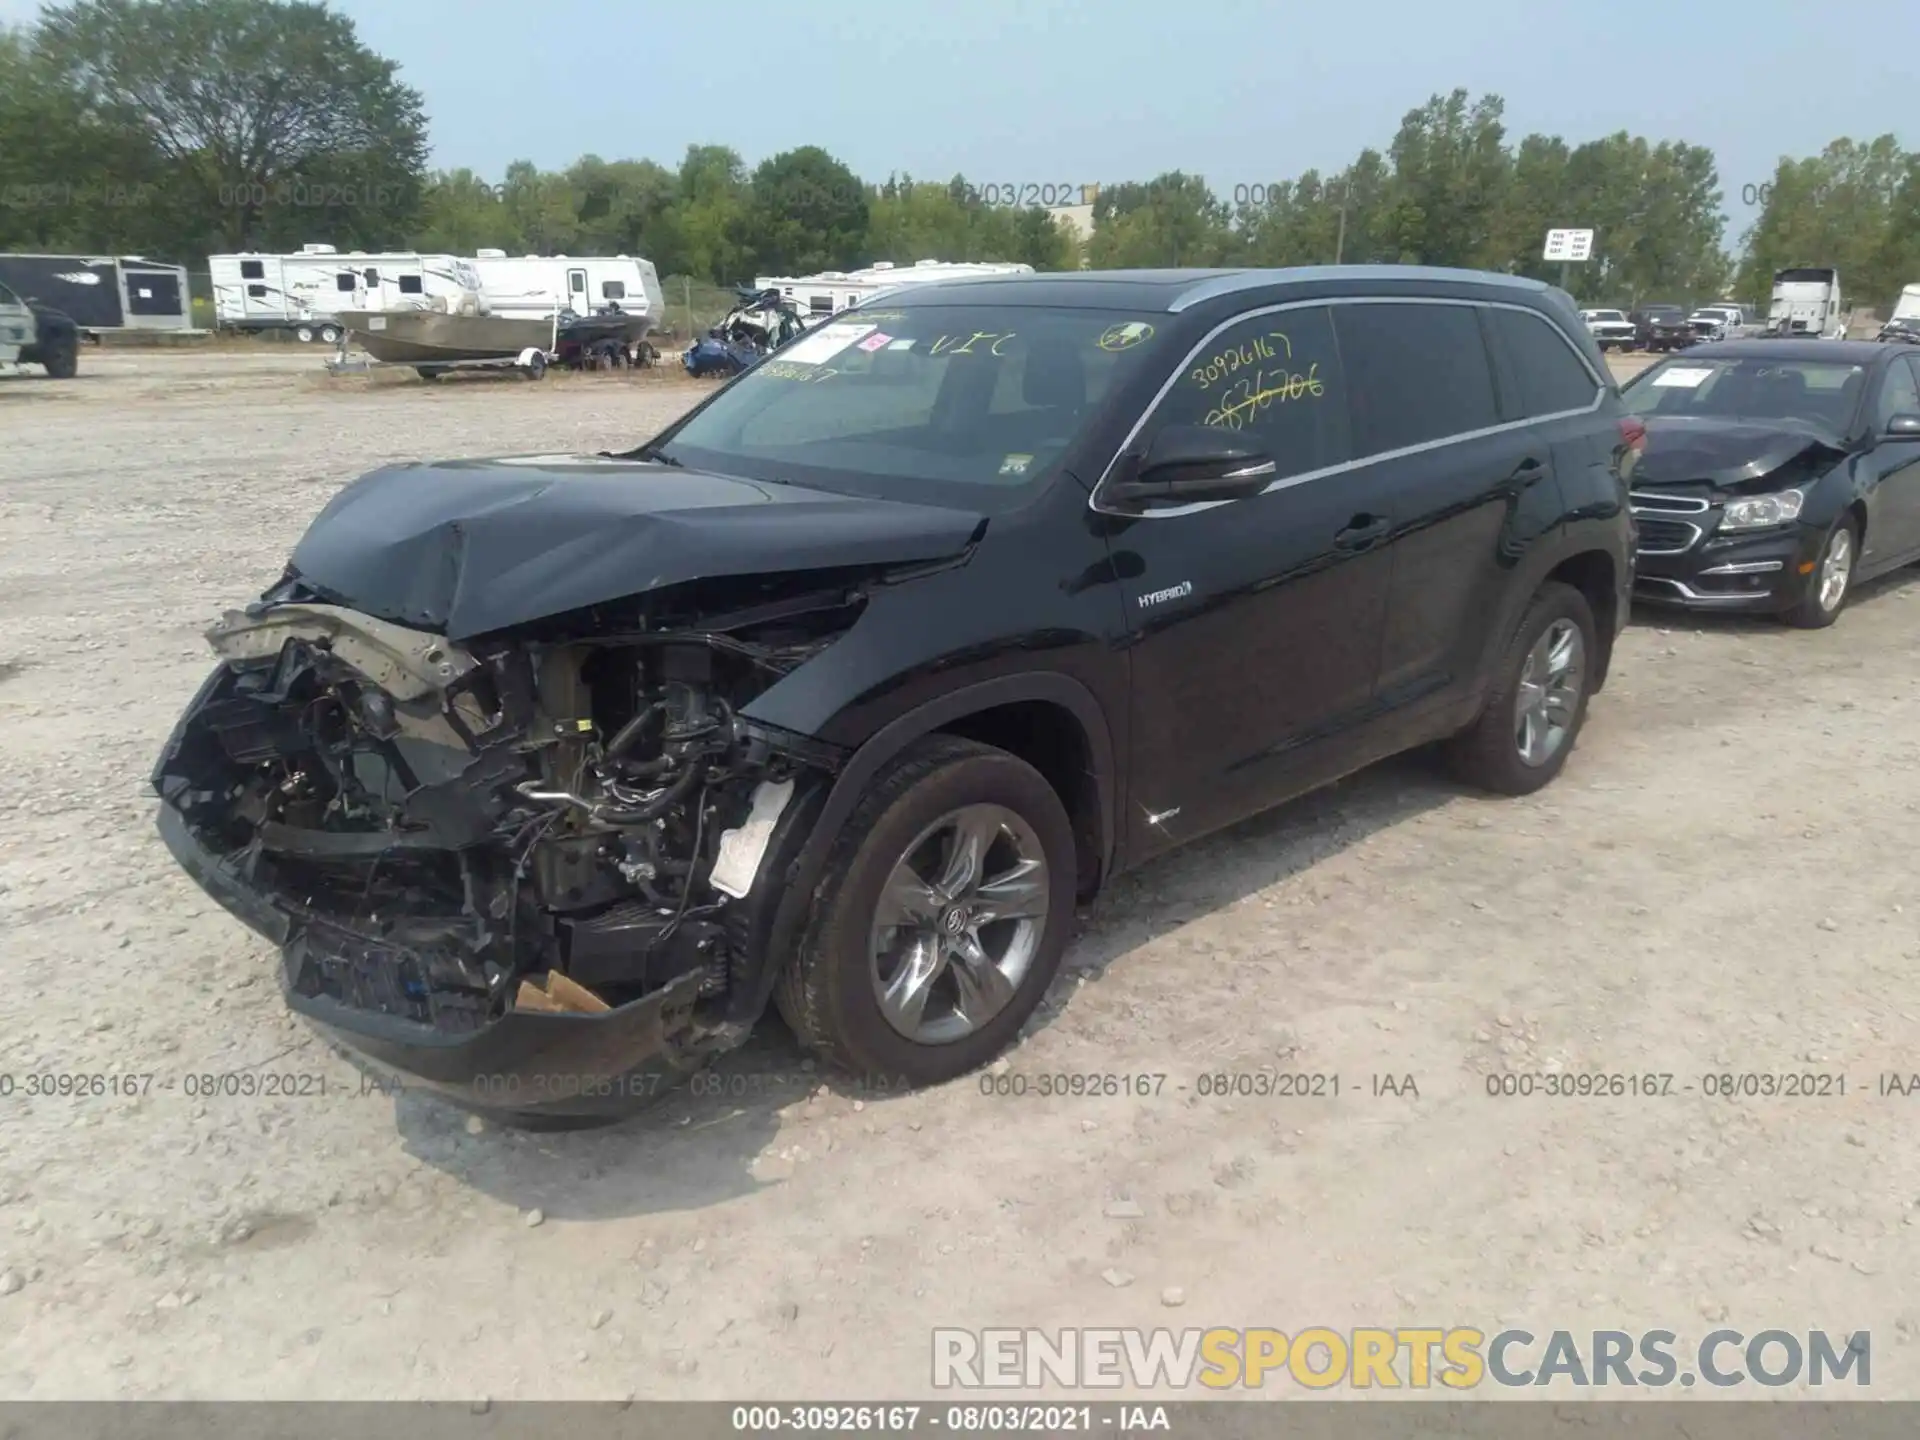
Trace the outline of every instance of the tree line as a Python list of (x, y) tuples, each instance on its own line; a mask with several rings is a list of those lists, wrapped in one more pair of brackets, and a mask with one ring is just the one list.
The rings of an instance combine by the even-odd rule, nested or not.
[[(1560, 280), (1561, 267), (1540, 258), (1545, 231), (1558, 225), (1596, 231), (1593, 259), (1568, 268), (1568, 287), (1586, 304), (1765, 297), (1773, 271), (1791, 265), (1836, 264), (1854, 298), (1877, 305), (1920, 276), (1920, 157), (1891, 136), (1836, 140), (1815, 157), (1783, 157), (1771, 177), (1735, 177), (1736, 195), (1759, 202), (1759, 218), (1744, 235), (1727, 236), (1726, 180), (1706, 147), (1621, 133), (1583, 141), (1507, 131), (1500, 97), (1453, 90), (1407, 112), (1385, 149), (1366, 148), (1347, 166), (1216, 191), (1201, 175), (1180, 172), (1096, 187), (989, 185), (897, 175), (869, 182), (819, 146), (801, 145), (751, 166), (728, 146), (695, 145), (675, 164), (587, 155), (560, 171), (516, 161), (496, 183), (467, 170), (430, 170), (426, 105), (390, 62), (361, 43), (351, 20), (315, 0), (77, 0), (48, 7), (33, 26), (0, 31), (0, 248), (139, 253), (199, 267), (207, 254), (241, 249), (286, 250), (319, 240), (347, 249), (646, 255), (663, 273), (717, 283), (921, 258), (1022, 261), (1038, 268), (1370, 262), (1466, 266)], [(1083, 242), (1040, 202), (1090, 203), (1094, 230)]]

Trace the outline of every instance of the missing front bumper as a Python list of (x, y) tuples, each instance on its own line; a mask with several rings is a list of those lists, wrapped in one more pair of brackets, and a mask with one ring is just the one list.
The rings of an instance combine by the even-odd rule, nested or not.
[[(673, 1079), (696, 1067), (694, 1011), (701, 976), (691, 973), (638, 1000), (596, 1014), (560, 1014), (511, 1010), (493, 1017), (475, 1014), (468, 1029), (450, 1030), (409, 1018), (409, 957), (387, 937), (366, 936), (292, 914), (248, 884), (233, 861), (202, 844), (178, 810), (162, 802), (158, 830), (172, 855), (213, 900), (282, 950), (282, 990), (289, 1007), (314, 1023), (327, 1037), (405, 1088), (421, 1088), (468, 1109), (510, 1116), (614, 1118), (666, 1089)], [(365, 987), (342, 996), (342, 974), (361, 976)]]

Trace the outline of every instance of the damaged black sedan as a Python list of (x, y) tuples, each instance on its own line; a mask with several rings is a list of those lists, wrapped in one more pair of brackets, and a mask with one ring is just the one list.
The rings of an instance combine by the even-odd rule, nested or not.
[(1834, 623), (1857, 584), (1920, 559), (1920, 346), (1809, 340), (1727, 341), (1656, 365), (1623, 388), (1624, 403), (1646, 426), (1646, 439), (1633, 470), (1632, 504), (1637, 524), (1636, 599), (1690, 608), (1777, 615), (1796, 626), (1816, 629)]
[(1078, 907), (1116, 873), (1405, 747), (1450, 737), (1463, 774), (1511, 794), (1546, 785), (1566, 761), (1626, 610), (1629, 524), (1620, 466), (1637, 437), (1569, 300), (1534, 281), (1388, 266), (1327, 271), (1094, 273), (927, 284), (799, 336), (644, 445), (627, 453), (390, 466), (347, 486), (314, 521), (271, 588), (208, 633), (219, 660), (154, 770), (163, 839), (203, 888), (280, 948), (287, 1001), (364, 1061), (468, 1105), (520, 1117), (614, 1113), (743, 1038), (772, 1003), (817, 1054), (886, 1085), (938, 1083), (988, 1061), (1012, 1041), (1055, 975)]

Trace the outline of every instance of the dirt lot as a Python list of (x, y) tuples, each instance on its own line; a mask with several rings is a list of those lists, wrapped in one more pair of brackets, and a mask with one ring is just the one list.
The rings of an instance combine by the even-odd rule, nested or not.
[[(933, 1325), (1521, 1325), (1530, 1328), (1872, 1330), (1874, 1395), (1920, 1397), (1911, 1275), (1920, 1272), (1920, 1102), (1873, 1094), (1879, 1073), (1920, 1071), (1913, 841), (1920, 819), (1920, 582), (1873, 586), (1831, 632), (1639, 617), (1565, 777), (1530, 801), (1462, 794), (1417, 759), (1387, 765), (1123, 881), (1074, 944), (1057, 990), (1001, 1081), (1065, 1072), (1166, 1074), (1152, 1098), (1008, 1098), (970, 1081), (902, 1098), (824, 1087), (777, 1028), (721, 1067), (707, 1094), (678, 1093), (620, 1128), (560, 1136), (497, 1132), (420, 1098), (359, 1094), (354, 1073), (282, 1012), (269, 951), (201, 896), (153, 838), (149, 763), (210, 662), (199, 632), (224, 607), (256, 594), (333, 488), (377, 462), (448, 454), (600, 448), (637, 441), (699, 391), (672, 376), (425, 385), (325, 379), (312, 355), (88, 354), (80, 380), (0, 379), (0, 1077), (0, 1362), (0, 1397), (911, 1397), (927, 1393)], [(1542, 1069), (1669, 1072), (1693, 1090), (1655, 1099), (1490, 1099), (1485, 1076)], [(1340, 1075), (1338, 1099), (1202, 1098), (1198, 1076), (1264, 1067)], [(1844, 1098), (1708, 1100), (1702, 1074), (1790, 1070), (1844, 1074)], [(192, 1075), (323, 1074), (325, 1098), (194, 1098)], [(152, 1073), (146, 1098), (25, 1098), (31, 1074)], [(1374, 1095), (1372, 1076), (1412, 1077), (1418, 1095)]]

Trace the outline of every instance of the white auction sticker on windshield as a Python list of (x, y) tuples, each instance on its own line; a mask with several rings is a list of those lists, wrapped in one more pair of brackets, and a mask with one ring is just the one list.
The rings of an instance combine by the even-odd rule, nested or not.
[(1714, 372), (1708, 368), (1688, 367), (1670, 369), (1654, 377), (1651, 382), (1655, 387), (1671, 387), (1694, 388), (1706, 381)]
[(779, 358), (786, 362), (806, 364), (822, 364), (878, 328), (873, 324), (831, 323), (806, 336), (779, 354)]

